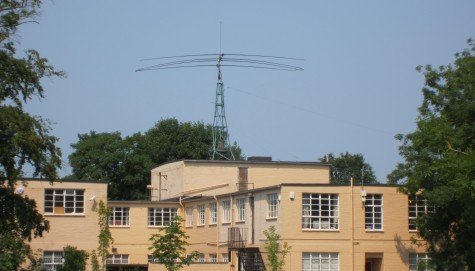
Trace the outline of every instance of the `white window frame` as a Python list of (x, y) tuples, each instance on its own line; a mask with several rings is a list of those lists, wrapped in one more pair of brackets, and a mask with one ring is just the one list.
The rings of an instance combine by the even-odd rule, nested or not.
[(63, 251), (43, 251), (42, 266), (48, 271), (56, 271), (58, 267), (62, 265), (63, 263)]
[(106, 264), (114, 265), (129, 264), (129, 255), (127, 254), (109, 254), (108, 256), (107, 254)]
[(225, 263), (229, 262), (229, 254), (227, 253), (222, 253), (222, 262), (226, 262)]
[(428, 257), (428, 254), (426, 253), (410, 253), (409, 256), (409, 271), (430, 271), (434, 270), (428, 267), (419, 268), (419, 264), (422, 262), (424, 262), (427, 264), (430, 260), (432, 258)]
[(409, 231), (413, 232), (418, 231), (417, 227), (416, 226), (415, 221), (418, 217), (427, 213), (428, 209), (427, 200), (425, 199), (420, 195), (411, 195), (409, 196), (408, 197), (408, 227)]
[(368, 194), (366, 198), (365, 205), (365, 231), (383, 231), (383, 194)]
[(334, 231), (339, 230), (339, 195), (330, 193), (303, 193), (302, 198), (302, 229), (305, 230)]
[(186, 217), (186, 226), (188, 227), (192, 227), (193, 225), (193, 211), (194, 211), (193, 207), (188, 207), (185, 209)]
[(268, 205), (267, 212), (267, 219), (271, 219), (278, 218), (279, 206), (279, 197), (278, 193), (274, 193), (272, 194), (268, 194), (267, 197), (267, 207)]
[(147, 255), (147, 262), (150, 263), (159, 263), (159, 262), (158, 258), (154, 258), (153, 255), (149, 255), (151, 254)]
[(236, 222), (242, 222), (246, 221), (246, 198), (240, 198), (236, 199), (236, 212), (237, 210)]
[(197, 206), (198, 210), (198, 220), (197, 224), (198, 226), (202, 226), (205, 225), (205, 205), (203, 204), (204, 205), (199, 205)]
[(129, 227), (130, 225), (130, 208), (128, 207), (111, 207), (111, 211), (109, 219), (109, 226), (112, 227)]
[(217, 254), (215, 254), (211, 253), (210, 255), (209, 253), (209, 260), (211, 263), (215, 263), (219, 261), (218, 260)]
[(210, 213), (209, 220), (209, 224), (217, 224), (218, 219), (217, 214), (217, 203), (215, 202), (213, 202), (209, 204)]
[(200, 263), (204, 263), (205, 261), (205, 255), (204, 254), (200, 254), (198, 257), (198, 262)]
[(223, 201), (222, 202), (222, 211), (223, 209), (222, 223), (230, 223), (231, 221), (231, 201), (229, 200), (225, 200)]
[(148, 226), (151, 227), (166, 227), (170, 225), (172, 220), (177, 214), (177, 208), (161, 207), (149, 207), (148, 210)]
[(339, 271), (339, 264), (340, 266), (339, 257), (339, 253), (319, 252), (302, 252), (302, 271)]
[(84, 199), (85, 195), (85, 189), (45, 189), (44, 194), (44, 208), (45, 214), (64, 215), (85, 215), (85, 203)]

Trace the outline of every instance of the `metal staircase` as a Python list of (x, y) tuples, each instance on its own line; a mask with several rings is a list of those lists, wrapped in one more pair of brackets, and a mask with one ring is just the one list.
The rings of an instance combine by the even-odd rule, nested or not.
[(238, 271), (264, 271), (266, 270), (264, 262), (262, 258), (262, 256), (259, 250), (259, 248), (242, 248), (238, 250), (239, 267)]

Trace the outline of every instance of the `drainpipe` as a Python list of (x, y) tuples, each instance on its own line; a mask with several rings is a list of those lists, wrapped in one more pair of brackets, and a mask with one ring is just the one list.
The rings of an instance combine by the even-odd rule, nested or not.
[(353, 177), (350, 178), (351, 200), (351, 251), (352, 257), (351, 266), (353, 267), (350, 269), (354, 271), (354, 230), (354, 200), (353, 181)]
[(255, 235), (254, 222), (254, 196), (251, 194), (250, 193), (249, 200), (251, 215), (251, 221), (250, 225), (251, 229), (251, 244), (254, 244)]
[(216, 203), (216, 217), (217, 221), (216, 228), (216, 253), (217, 261), (219, 258), (219, 241), (220, 233), (219, 216), (219, 207), (218, 200), (216, 196), (216, 194), (215, 193), (213, 197)]
[[(160, 171), (159, 173), (159, 181), (158, 196), (158, 200), (161, 201), (161, 195), (162, 185), (161, 181), (162, 175)], [(180, 205), (181, 203), (181, 196), (180, 198)]]
[(185, 211), (184, 206), (182, 202), (182, 196), (180, 196), (179, 199), (179, 204), (181, 207), (180, 206), (182, 214), (183, 215), (185, 215)]
[[(230, 218), (231, 222), (230, 226), (231, 228), (235, 226), (234, 217), (234, 210), (235, 212), (234, 205), (234, 198), (232, 195), (230, 198)], [(230, 253), (229, 257), (230, 265), (230, 270), (233, 271), (235, 266), (234, 261), (233, 253)], [(229, 238), (229, 234), (228, 232), (228, 236)]]

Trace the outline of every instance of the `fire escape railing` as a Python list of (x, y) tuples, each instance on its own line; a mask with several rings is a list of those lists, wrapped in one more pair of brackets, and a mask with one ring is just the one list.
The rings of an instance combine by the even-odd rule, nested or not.
[(237, 249), (244, 248), (246, 247), (247, 239), (247, 228), (231, 227), (229, 228), (228, 229), (228, 249)]

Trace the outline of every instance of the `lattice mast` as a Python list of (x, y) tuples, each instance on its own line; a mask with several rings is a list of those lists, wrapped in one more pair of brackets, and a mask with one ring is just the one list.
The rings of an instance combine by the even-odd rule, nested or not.
[(213, 160), (218, 159), (235, 160), (235, 157), (231, 149), (225, 111), (224, 92), (224, 86), (222, 78), (221, 66), (221, 62), (224, 55), (220, 54), (217, 61), (217, 82), (215, 100), (215, 108), (213, 124), (212, 129), (212, 147), (210, 157)]
[[(224, 84), (222, 78), (222, 74), (221, 67), (228, 67), (249, 68), (288, 71), (303, 71), (301, 67), (273, 61), (270, 59), (277, 59), (281, 61), (299, 61), (304, 59), (301, 59), (275, 56), (259, 55), (237, 54), (223, 54), (220, 49), (220, 53), (172, 56), (144, 59), (141, 61), (161, 61), (157, 64), (137, 69), (136, 71), (144, 71), (170, 69), (185, 68), (210, 67), (216, 67), (218, 78), (216, 87), (215, 106), (215, 110), (212, 131), (212, 146), (210, 152), (210, 159), (215, 160), (222, 159), (235, 160), (229, 140), (229, 135), (225, 111), (224, 92)], [(166, 59), (173, 60), (163, 62)]]

